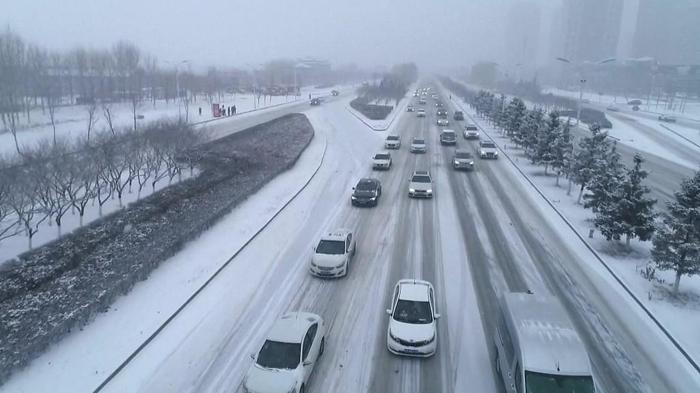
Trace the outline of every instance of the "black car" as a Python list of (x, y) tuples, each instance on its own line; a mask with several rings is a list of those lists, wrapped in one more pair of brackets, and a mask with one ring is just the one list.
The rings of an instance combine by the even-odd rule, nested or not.
[(453, 119), (457, 121), (461, 121), (464, 120), (464, 115), (462, 111), (455, 111), (453, 117)]
[(335, 90), (332, 90), (331, 92), (332, 96), (337, 96), (339, 95), (339, 91)]
[(310, 105), (315, 106), (319, 106), (321, 104), (321, 100), (317, 98), (315, 98), (310, 101)]
[(362, 178), (353, 189), (353, 192), (351, 198), (351, 202), (353, 206), (376, 206), (381, 195), (382, 190), (380, 181), (378, 179), (370, 178)]

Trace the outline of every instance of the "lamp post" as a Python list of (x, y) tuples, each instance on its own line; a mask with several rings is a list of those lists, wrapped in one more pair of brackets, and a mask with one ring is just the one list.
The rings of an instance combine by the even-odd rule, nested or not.
[[(583, 98), (583, 92), (584, 86), (587, 81), (582, 74), (581, 68), (583, 64), (591, 64), (589, 61), (585, 61), (582, 63), (577, 63), (575, 64), (579, 71), (579, 85), (580, 89), (579, 92), (579, 97), (577, 105), (576, 126), (578, 126), (580, 122), (580, 116)], [(608, 58), (592, 63), (592, 64), (600, 65), (613, 62), (617, 59), (614, 58)], [(556, 60), (565, 63), (570, 64), (574, 64), (569, 59), (561, 57), (557, 57)]]

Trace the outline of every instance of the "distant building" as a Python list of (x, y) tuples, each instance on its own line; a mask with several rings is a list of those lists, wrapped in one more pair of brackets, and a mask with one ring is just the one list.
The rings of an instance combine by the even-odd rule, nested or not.
[(523, 68), (530, 70), (533, 69), (538, 59), (539, 44), (540, 40), (540, 32), (541, 14), (539, 5), (531, 1), (518, 1), (511, 6), (508, 12), (506, 30), (506, 51), (505, 62), (507, 67), (518, 74), (522, 74)]
[(322, 85), (332, 83), (332, 69), (330, 61), (306, 57), (306, 58), (298, 59), (296, 64), (298, 81), (299, 85)]
[(634, 48), (633, 53), (635, 57), (651, 57), (661, 64), (684, 65), (700, 65), (700, 0), (639, 0), (639, 4), (634, 41)]
[(616, 56), (622, 18), (623, 0), (566, 0), (563, 4), (562, 15), (563, 21), (560, 25), (562, 36), (561, 47), (562, 53), (557, 57), (564, 57), (574, 62), (579, 63), (586, 61), (596, 61)]

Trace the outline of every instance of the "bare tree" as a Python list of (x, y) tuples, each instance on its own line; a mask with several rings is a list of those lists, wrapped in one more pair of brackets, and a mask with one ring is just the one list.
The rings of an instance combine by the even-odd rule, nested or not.
[[(17, 218), (18, 222), (23, 228), (28, 238), (28, 248), (32, 250), (32, 240), (37, 231), (40, 224), (49, 217), (45, 214), (41, 214), (39, 202), (37, 198), (39, 185), (38, 182), (33, 179), (28, 165), (22, 165), (9, 172), (10, 177), (9, 181), (10, 189), (8, 196), (7, 203)], [(39, 217), (35, 218), (38, 213)]]
[(6, 164), (0, 161), (0, 240), (10, 237), (15, 235), (18, 221), (15, 217), (11, 220), (12, 209), (9, 202), (11, 189), (10, 185), (11, 177), (8, 173), (10, 169), (8, 169)]
[[(88, 114), (87, 135), (87, 143), (89, 144), (91, 132), (97, 121), (96, 113), (97, 105), (95, 101), (93, 101), (86, 106), (86, 110)], [(111, 114), (110, 117), (111, 120)]]
[(113, 117), (112, 110), (110, 105), (106, 103), (103, 103), (102, 106), (103, 115), (106, 122), (112, 135), (115, 135), (115, 131), (113, 123)]
[(21, 153), (17, 137), (17, 133), (22, 100), (23, 95), (22, 88), (22, 81), (24, 80), (25, 56), (25, 45), (22, 39), (13, 33), (8, 29), (4, 33), (0, 33), (0, 117), (5, 128), (12, 134), (18, 155)]

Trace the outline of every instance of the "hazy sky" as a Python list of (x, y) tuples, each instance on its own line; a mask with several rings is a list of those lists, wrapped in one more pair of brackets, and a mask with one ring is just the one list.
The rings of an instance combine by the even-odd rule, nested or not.
[[(119, 39), (129, 39), (161, 60), (189, 59), (197, 66), (216, 65), (253, 66), (272, 58), (309, 56), (328, 59), (336, 63), (354, 62), (361, 65), (388, 65), (403, 61), (415, 61), (423, 66), (450, 66), (464, 64), (477, 58), (497, 60), (504, 49), (504, 12), (513, 0), (363, 0), (342, 1), (322, 0), (225, 0), (208, 2), (197, 0), (2, 0), (0, 22), (30, 41), (52, 48), (69, 48), (79, 45), (90, 47), (107, 47)], [(538, 0), (550, 4), (557, 1)]]

